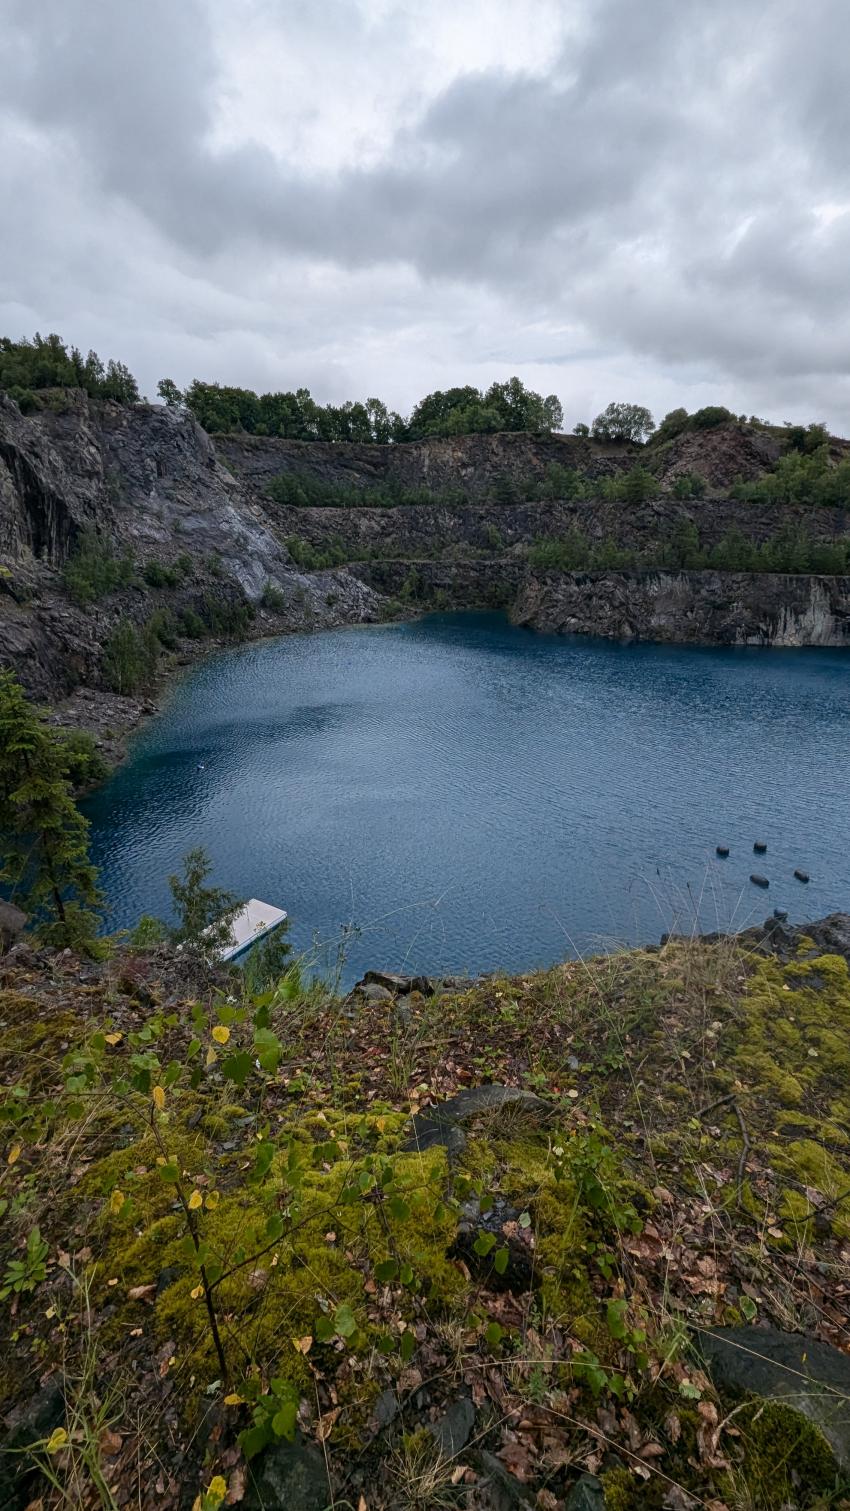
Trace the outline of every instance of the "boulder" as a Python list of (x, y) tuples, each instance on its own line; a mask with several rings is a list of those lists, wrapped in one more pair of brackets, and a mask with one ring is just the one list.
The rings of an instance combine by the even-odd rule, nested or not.
[(291, 1443), (282, 1438), (261, 1452), (251, 1464), (249, 1489), (242, 1503), (243, 1511), (325, 1511), (333, 1502), (323, 1455), (317, 1448), (303, 1440), (299, 1434)]
[(66, 1413), (64, 1394), (61, 1382), (54, 1378), (29, 1400), (15, 1408), (5, 1419), (6, 1432), (0, 1439), (0, 1504), (7, 1511), (21, 1511), (31, 1499), (28, 1489), (33, 1477), (33, 1466), (24, 1453), (29, 1446), (48, 1438), (55, 1429), (63, 1425)]
[(850, 1471), (850, 1356), (814, 1338), (773, 1329), (741, 1326), (699, 1331), (698, 1342), (714, 1385), (733, 1393), (748, 1394), (774, 1400), (806, 1417), (826, 1440), (842, 1472)]
[(386, 989), (392, 996), (407, 995), (415, 991), (421, 992), (423, 996), (433, 996), (435, 991), (435, 983), (427, 976), (411, 976), (379, 971), (369, 970), (365, 974), (363, 979), (354, 989), (362, 992), (372, 984)]
[(584, 1473), (571, 1490), (566, 1503), (566, 1511), (605, 1511), (605, 1497), (602, 1483), (596, 1476)]
[(0, 954), (10, 949), (25, 928), (27, 921), (27, 915), (20, 909), (10, 902), (0, 900)]
[(422, 1151), (440, 1144), (446, 1148), (450, 1156), (461, 1152), (466, 1143), (465, 1125), (480, 1117), (496, 1116), (542, 1126), (554, 1116), (553, 1106), (533, 1094), (519, 1088), (489, 1084), (478, 1087), (465, 1089), (445, 1102), (415, 1115), (409, 1136), (402, 1146), (402, 1152)]
[(461, 1397), (450, 1406), (444, 1416), (429, 1428), (442, 1457), (448, 1459), (453, 1458), (462, 1452), (471, 1437), (475, 1424), (476, 1414), (474, 1405), (469, 1397)]

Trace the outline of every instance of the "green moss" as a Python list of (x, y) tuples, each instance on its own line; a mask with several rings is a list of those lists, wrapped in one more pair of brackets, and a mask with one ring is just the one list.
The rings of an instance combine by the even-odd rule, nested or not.
[(829, 1446), (818, 1430), (800, 1414), (778, 1402), (754, 1401), (737, 1414), (736, 1425), (741, 1433), (744, 1478), (756, 1506), (770, 1508), (787, 1503), (807, 1507), (812, 1506), (819, 1497), (835, 1488), (835, 1462)]

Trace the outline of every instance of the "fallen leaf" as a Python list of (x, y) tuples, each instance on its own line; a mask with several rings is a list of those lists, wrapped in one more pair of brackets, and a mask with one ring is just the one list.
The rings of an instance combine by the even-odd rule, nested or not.
[(123, 1444), (123, 1438), (117, 1433), (106, 1427), (100, 1435), (99, 1444), (102, 1453), (107, 1457), (111, 1457), (119, 1452)]
[(10, 1167), (15, 1164), (19, 1158), (22, 1150), (22, 1146), (19, 1142), (12, 1145), (12, 1146), (7, 1157), (7, 1163)]
[(230, 1038), (230, 1029), (223, 1025), (216, 1025), (212, 1030), (212, 1037), (216, 1043), (223, 1045), (227, 1044)]
[(341, 1407), (335, 1407), (319, 1417), (317, 1424), (316, 1431), (317, 1438), (320, 1443), (323, 1443), (329, 1435), (339, 1416), (341, 1411)]
[(149, 1283), (130, 1288), (128, 1292), (128, 1299), (135, 1300), (145, 1299), (156, 1293), (156, 1283)]
[(164, 1110), (166, 1097), (164, 1089), (160, 1086), (154, 1086), (152, 1093), (152, 1097), (155, 1107), (160, 1111)]
[(199, 1190), (195, 1189), (190, 1196), (188, 1200), (188, 1206), (190, 1211), (198, 1210), (203, 1204), (203, 1198), (202, 1194)]

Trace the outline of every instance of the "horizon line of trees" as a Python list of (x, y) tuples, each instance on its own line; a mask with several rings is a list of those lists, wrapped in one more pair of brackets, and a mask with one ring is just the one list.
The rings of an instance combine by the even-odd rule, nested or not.
[[(430, 393), (415, 405), (408, 419), (376, 397), (336, 404), (318, 404), (307, 388), (259, 394), (252, 389), (194, 380), (182, 391), (171, 378), (160, 379), (157, 394), (168, 407), (187, 409), (208, 434), (240, 433), (300, 440), (390, 443), (474, 433), (523, 432), (550, 434), (563, 428), (563, 407), (555, 394), (543, 397), (515, 376), (482, 390), (468, 384)], [(138, 383), (126, 365), (111, 358), (105, 362), (91, 349), (84, 358), (78, 347), (68, 347), (58, 334), (36, 335), (31, 340), (0, 337), (0, 384), (27, 414), (42, 407), (39, 390), (78, 388), (94, 398), (130, 405), (141, 401)], [(591, 421), (574, 424), (573, 435), (603, 442), (626, 442), (657, 447), (687, 432), (740, 423), (774, 428), (756, 416), (737, 415), (724, 406), (708, 405), (690, 414), (684, 407), (671, 410), (657, 426), (648, 407), (634, 403), (612, 402)], [(829, 433), (823, 424), (795, 425), (785, 421), (786, 450), (809, 455), (829, 443)]]

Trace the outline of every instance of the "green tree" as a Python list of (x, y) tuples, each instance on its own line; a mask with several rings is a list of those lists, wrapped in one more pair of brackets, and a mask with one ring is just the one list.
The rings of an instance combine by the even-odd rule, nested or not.
[(157, 385), (157, 394), (168, 407), (173, 409), (182, 407), (185, 401), (183, 394), (171, 378), (162, 378)]
[(0, 882), (11, 887), (14, 899), (35, 919), (41, 937), (51, 943), (93, 952), (102, 899), (97, 884), (97, 873), (88, 855), (88, 825), (73, 801), (69, 771), (74, 756), (28, 699), (13, 672), (0, 671)]
[(236, 897), (224, 889), (206, 884), (213, 868), (204, 847), (198, 847), (188, 851), (183, 860), (183, 876), (170, 875), (169, 885), (178, 922), (172, 932), (172, 939), (195, 953), (212, 953), (229, 943), (233, 918), (241, 905)]
[(644, 468), (639, 466), (631, 469), (620, 481), (619, 488), (622, 499), (626, 502), (632, 504), (639, 504), (654, 496), (658, 491), (658, 484), (653, 475)]
[(644, 441), (655, 428), (654, 422), (648, 409), (637, 404), (612, 402), (592, 422), (591, 433), (594, 439), (606, 441), (629, 441), (638, 443)]

